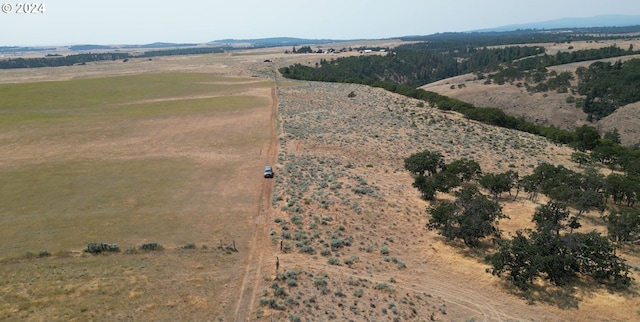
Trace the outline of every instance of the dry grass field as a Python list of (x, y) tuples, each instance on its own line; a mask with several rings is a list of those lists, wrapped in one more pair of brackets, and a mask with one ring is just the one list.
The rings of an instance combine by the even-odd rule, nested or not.
[[(270, 138), (273, 82), (265, 78), (237, 77), (238, 69), (226, 77), (228, 67), (214, 57), (193, 57), (192, 65), (213, 60), (209, 69), (175, 71), (184, 61), (179, 58), (165, 62), (134, 62), (133, 67), (120, 63), (100, 64), (67, 68), (44, 71), (40, 76), (28, 73), (4, 76), (0, 91), (3, 98), (0, 120), (0, 179), (0, 256), (2, 260), (0, 286), (0, 319), (55, 320), (202, 320), (233, 316), (237, 294), (240, 283), (239, 271), (244, 269), (262, 191), (261, 171), (267, 161)], [(123, 252), (112, 256), (89, 256), (81, 251), (90, 242), (117, 243)], [(150, 242), (161, 243), (166, 249), (162, 252), (130, 254), (139, 245)], [(240, 253), (217, 249), (234, 243)], [(45, 251), (54, 255), (47, 258), (38, 258)], [(134, 72), (138, 68), (153, 71), (156, 66), (155, 72)], [(94, 77), (106, 69), (106, 77)]]
[[(215, 55), (174, 57), (27, 71), (0, 71), (0, 182), (0, 320), (197, 321), (629, 321), (639, 318), (638, 287), (634, 285), (628, 293), (613, 293), (603, 288), (577, 285), (568, 291), (546, 287), (521, 295), (499, 279), (484, 272), (487, 266), (481, 259), (488, 250), (469, 251), (425, 229), (427, 204), (411, 186), (412, 178), (403, 168), (403, 160), (411, 153), (427, 149), (441, 152), (447, 162), (464, 157), (478, 161), (485, 172), (517, 171), (526, 175), (542, 161), (575, 168), (568, 160), (572, 151), (532, 135), (488, 126), (464, 119), (459, 115), (417, 105), (417, 101), (362, 85), (288, 81), (276, 76), (273, 69), (296, 62), (313, 63), (325, 55), (285, 55), (278, 49)], [(546, 200), (533, 203), (521, 195), (517, 200), (503, 199), (501, 205), (510, 218), (500, 227), (507, 232), (529, 226), (534, 208)], [(88, 242), (119, 243), (122, 253), (91, 255), (81, 252)], [(602, 229), (599, 214), (588, 214), (583, 229)], [(161, 242), (165, 250), (148, 252), (134, 248), (146, 242)], [(268, 162), (275, 167), (275, 180), (263, 180), (261, 171)], [(627, 249), (620, 251), (637, 268), (640, 264), (637, 250)], [(234, 240), (238, 253), (227, 249)], [(46, 249), (52, 256), (40, 256)]]

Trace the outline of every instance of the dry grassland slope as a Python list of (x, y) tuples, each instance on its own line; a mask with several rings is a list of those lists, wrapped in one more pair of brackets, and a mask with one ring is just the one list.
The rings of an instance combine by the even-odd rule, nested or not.
[[(595, 290), (548, 298), (548, 294), (533, 295), (534, 306), (512, 293), (501, 281), (485, 272), (486, 265), (478, 258), (458, 247), (445, 244), (436, 234), (425, 229), (427, 205), (411, 185), (411, 177), (402, 169), (403, 159), (411, 153), (426, 149), (443, 152), (446, 162), (462, 157), (477, 160), (485, 172), (501, 172), (511, 169), (527, 175), (540, 161), (568, 165), (570, 149), (556, 146), (537, 136), (488, 126), (467, 120), (454, 113), (446, 113), (430, 108), (419, 108), (416, 101), (366, 86), (297, 81), (297, 86), (278, 88), (281, 151), (278, 157), (276, 185), (272, 201), (275, 212), (270, 224), (272, 246), (278, 253), (279, 271), (275, 270), (275, 258), (271, 258), (273, 275), (266, 277), (256, 314), (264, 320), (302, 317), (311, 320), (471, 320), (480, 321), (535, 320), (626, 320), (636, 313), (631, 310), (610, 310), (606, 303), (613, 298), (620, 303), (638, 303), (635, 299)], [(514, 202), (503, 202), (504, 211), (512, 218), (502, 225), (507, 232), (527, 227), (536, 204), (522, 198)], [(357, 96), (347, 98), (352, 91)]]

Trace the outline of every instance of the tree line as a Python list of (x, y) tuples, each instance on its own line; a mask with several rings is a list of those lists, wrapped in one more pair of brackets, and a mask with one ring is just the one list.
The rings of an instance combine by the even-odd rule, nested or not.
[[(578, 173), (564, 167), (541, 163), (530, 175), (521, 177), (513, 170), (502, 173), (483, 173), (478, 163), (473, 160), (462, 159), (446, 164), (441, 153), (427, 150), (413, 154), (405, 159), (405, 168), (413, 174), (415, 187), (422, 193), (423, 198), (434, 201), (436, 192), (448, 193), (454, 190), (455, 200), (435, 202), (428, 210), (430, 218), (426, 226), (429, 230), (435, 230), (448, 241), (461, 240), (467, 247), (479, 247), (484, 239), (491, 238), (497, 246), (494, 252), (485, 258), (492, 267), (487, 271), (498, 276), (504, 276), (518, 288), (525, 290), (540, 278), (561, 287), (583, 277), (602, 283), (624, 288), (630, 286), (629, 267), (615, 252), (623, 243), (640, 239), (640, 213), (639, 209), (615, 210), (604, 216), (607, 198), (628, 198), (636, 201), (640, 194), (640, 180), (634, 177), (623, 177), (616, 173), (605, 178), (595, 170), (590, 168), (583, 173)], [(498, 202), (506, 192), (514, 201), (521, 190), (527, 192), (529, 199), (537, 199), (539, 192), (547, 195), (551, 201), (538, 207), (532, 217), (535, 229), (518, 230), (512, 238), (503, 240), (498, 221), (507, 218)], [(580, 220), (584, 212), (590, 210), (601, 210), (608, 232), (606, 237), (595, 231), (584, 233), (575, 230), (581, 227)], [(491, 194), (491, 199), (480, 192), (480, 186)], [(614, 197), (622, 191), (630, 192), (624, 197)], [(572, 214), (568, 207), (573, 207), (578, 213)], [(515, 197), (510, 193), (515, 189)]]
[(404, 41), (416, 41), (432, 43), (434, 47), (442, 48), (446, 48), (453, 44), (464, 44), (473, 47), (478, 47), (508, 45), (517, 44), (542, 43), (569, 43), (577, 41), (598, 41), (604, 39), (629, 39), (628, 33), (640, 32), (640, 26), (626, 26), (624, 27), (604, 27), (582, 28), (575, 28), (569, 33), (566, 29), (558, 30), (533, 30), (529, 29), (500, 32), (454, 32), (440, 33), (423, 36), (413, 36), (401, 37), (400, 39)]
[(160, 56), (201, 54), (218, 53), (224, 52), (225, 48), (213, 47), (205, 47), (201, 48), (186, 48), (148, 51), (139, 55), (135, 55), (128, 53), (92, 53), (68, 55), (64, 56), (56, 55), (49, 55), (48, 57), (34, 58), (15, 58), (0, 60), (0, 69), (30, 68), (53, 67), (80, 65), (97, 61), (105, 61), (126, 60), (134, 58), (148, 58)]
[(391, 50), (385, 55), (373, 55), (342, 57), (334, 60), (323, 60), (315, 69), (299, 64), (289, 67), (282, 68), (282, 72), (285, 77), (297, 79), (334, 82), (377, 81), (389, 82), (417, 87), (427, 83), (462, 74), (490, 68), (496, 68), (499, 64), (545, 52), (542, 47), (527, 47), (513, 46), (501, 48), (487, 48), (457, 47), (444, 50), (431, 48), (426, 42), (417, 44), (404, 45)]

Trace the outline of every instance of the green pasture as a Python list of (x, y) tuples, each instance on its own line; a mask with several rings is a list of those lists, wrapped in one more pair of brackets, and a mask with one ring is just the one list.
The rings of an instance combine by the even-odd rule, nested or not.
[[(50, 82), (23, 83), (17, 84), (0, 84), (0, 124), (10, 124), (16, 122), (46, 119), (52, 119), (90, 115), (109, 114), (116, 108), (142, 101), (183, 98), (202, 96), (223, 96), (230, 95), (252, 88), (270, 86), (269, 82), (259, 82), (247, 83), (256, 79), (250, 78), (234, 78), (202, 74), (151, 74), (138, 75)], [(130, 109), (121, 109), (125, 111)]]
[[(269, 82), (252, 82), (256, 78), (230, 78), (201, 74), (143, 74), (130, 76), (21, 84), (0, 84), (0, 147), (19, 146), (46, 141), (53, 145), (70, 146), (70, 153), (51, 158), (38, 158), (39, 151), (35, 149), (23, 158), (25, 162), (0, 160), (0, 259), (44, 251), (54, 252), (81, 249), (91, 241), (117, 243), (126, 248), (144, 240), (176, 244), (200, 241), (206, 239), (231, 238), (224, 225), (207, 232), (197, 230), (202, 216), (220, 213), (226, 216), (238, 216), (243, 206), (254, 204), (256, 196), (216, 196), (219, 191), (203, 189), (203, 180), (213, 180), (229, 187), (229, 182), (238, 182), (237, 173), (247, 168), (242, 159), (260, 166), (261, 160), (238, 155), (209, 163), (197, 162), (189, 158), (158, 155), (151, 157), (120, 155), (121, 151), (106, 151), (93, 157), (80, 150), (76, 156), (73, 146), (95, 141), (123, 140), (137, 131), (136, 124), (150, 120), (179, 119), (184, 116), (216, 120), (228, 117), (238, 117), (255, 110), (256, 106), (268, 108), (271, 102), (266, 98), (242, 94), (246, 90), (271, 87)], [(238, 125), (236, 130), (210, 130), (208, 135), (188, 135), (170, 144), (178, 148), (182, 144), (203, 153), (214, 152), (223, 154), (249, 147), (258, 152), (267, 138), (257, 126), (255, 131)], [(164, 144), (150, 139), (150, 144)]]

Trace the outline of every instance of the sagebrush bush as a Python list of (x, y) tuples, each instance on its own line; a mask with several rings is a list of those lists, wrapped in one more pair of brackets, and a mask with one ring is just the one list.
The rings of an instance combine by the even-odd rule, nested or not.
[(340, 264), (340, 260), (338, 258), (334, 257), (330, 257), (328, 260), (328, 263), (331, 265), (335, 265), (339, 266)]
[(392, 291), (393, 289), (394, 288), (386, 283), (380, 283), (376, 285), (375, 288), (377, 290)]
[(311, 246), (304, 246), (300, 248), (300, 252), (305, 253), (311, 254), (315, 254), (315, 247)]
[(140, 249), (146, 251), (157, 251), (162, 250), (164, 249), (162, 245), (156, 242), (151, 242), (147, 243), (144, 243), (139, 246)]
[(290, 278), (286, 280), (286, 282), (287, 286), (292, 287), (294, 287), (298, 285), (297, 282), (297, 280), (293, 278)]
[(88, 243), (88, 244), (84, 251), (93, 254), (97, 254), (103, 252), (119, 252), (120, 250), (119, 245), (115, 244), (106, 243), (102, 243), (92, 242), (93, 243)]
[(327, 282), (323, 278), (319, 278), (314, 280), (314, 286), (317, 287), (325, 287), (327, 286)]

